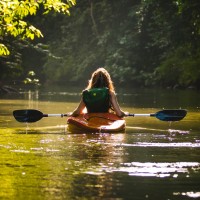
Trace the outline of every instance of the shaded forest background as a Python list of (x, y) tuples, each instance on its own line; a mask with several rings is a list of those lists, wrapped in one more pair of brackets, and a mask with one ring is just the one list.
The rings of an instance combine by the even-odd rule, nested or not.
[(39, 13), (35, 16), (31, 16), (26, 19), (40, 29), (45, 37), (32, 41), (9, 37), (6, 38), (6, 43), (9, 47), (11, 52), (9, 56), (0, 57), (0, 80), (1, 84), (8, 84), (21, 83), (27, 78), (29, 71), (34, 71), (35, 77), (39, 80), (41, 84), (58, 84), (81, 85), (85, 84), (91, 73), (98, 67), (105, 67), (110, 72), (116, 86), (122, 84), (128, 87), (155, 87), (159, 86), (173, 88), (177, 87), (182, 88), (186, 88), (190, 87), (199, 88), (200, 82), (200, 4), (200, 0), (101, 0), (77, 0), (76, 6), (70, 9), (71, 16), (56, 13), (52, 13), (45, 15)]

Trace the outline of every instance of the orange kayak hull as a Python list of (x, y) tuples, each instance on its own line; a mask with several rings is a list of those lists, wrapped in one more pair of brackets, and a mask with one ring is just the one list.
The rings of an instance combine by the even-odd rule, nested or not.
[(125, 120), (112, 113), (85, 113), (87, 114), (83, 114), (76, 116), (78, 117), (69, 117), (67, 120), (68, 127), (68, 131), (74, 133), (81, 132), (79, 133), (92, 132), (112, 133), (115, 132), (123, 132), (125, 129)]

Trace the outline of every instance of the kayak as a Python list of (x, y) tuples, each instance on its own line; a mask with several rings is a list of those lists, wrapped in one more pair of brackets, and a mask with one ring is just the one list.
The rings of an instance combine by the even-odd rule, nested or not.
[(75, 117), (69, 117), (67, 120), (68, 127), (68, 131), (74, 133), (93, 132), (108, 133), (119, 132), (123, 132), (125, 129), (125, 124), (126, 126), (125, 120), (112, 113), (84, 113), (86, 114), (82, 114)]

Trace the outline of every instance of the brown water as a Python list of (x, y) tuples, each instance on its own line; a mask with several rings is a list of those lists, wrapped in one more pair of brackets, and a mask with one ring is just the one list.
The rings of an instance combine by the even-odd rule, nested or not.
[(163, 108), (184, 108), (188, 110), (188, 115), (181, 121), (175, 123), (163, 122), (155, 118), (145, 117), (126, 117), (127, 128), (125, 133), (109, 134), (104, 133), (72, 134), (67, 132), (66, 118), (54, 117), (44, 118), (33, 124), (23, 124), (16, 122), (12, 115), (12, 110), (33, 108), (40, 110), (44, 113), (65, 113), (70, 112), (75, 108), (80, 97), (78, 92), (34, 92), (24, 93), (19, 96), (7, 96), (0, 99), (0, 168), (0, 199), (114, 199), (200, 199), (200, 129), (199, 96), (197, 91), (156, 91), (144, 90), (117, 94), (123, 109), (133, 113), (153, 113)]

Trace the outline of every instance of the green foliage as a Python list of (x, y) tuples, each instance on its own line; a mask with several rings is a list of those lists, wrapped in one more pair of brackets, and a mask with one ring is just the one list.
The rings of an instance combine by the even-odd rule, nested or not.
[(24, 80), (24, 82), (23, 80), (24, 84), (30, 85), (33, 86), (40, 86), (40, 82), (39, 79), (36, 78), (36, 75), (34, 71), (29, 71), (27, 76)]
[[(0, 1), (0, 14), (1, 12), (0, 19), (0, 42), (2, 42), (4, 37), (7, 37), (7, 35), (10, 35), (14, 37), (20, 36), (23, 40), (27, 38), (32, 40), (36, 37), (35, 36), (39, 37), (43, 37), (43, 36), (40, 30), (35, 27), (27, 22), (26, 19), (27, 17), (32, 15), (36, 15), (36, 14), (42, 5), (43, 6), (44, 12), (44, 14), (46, 14), (53, 10), (53, 11), (66, 14), (69, 14), (69, 9), (71, 5), (75, 5), (75, 0), (69, 0), (67, 4), (59, 0), (48, 0), (44, 1), (40, 0), (37, 1), (33, 0), (27, 1), (29, 0), (21, 1), (17, 0), (11, 1), (7, 0), (5, 1)], [(8, 55), (9, 51), (5, 45), (1, 43), (0, 50), (0, 55)]]
[[(72, 7), (70, 11), (71, 15), (67, 20), (65, 15), (59, 13), (68, 13), (68, 6), (73, 6), (73, 1), (69, 2), (67, 8), (61, 3), (65, 1), (54, 1), (11, 1), (17, 2), (28, 7), (28, 11), (20, 8), (13, 21), (17, 21), (17, 24), (10, 27), (12, 31), (5, 34), (5, 29), (4, 24), (0, 24), (4, 29), (0, 29), (4, 34), (0, 41), (4, 41), (4, 46), (0, 45), (0, 51), (7, 55), (6, 47), (10, 50), (12, 54), (16, 52), (21, 54), (21, 59), (15, 67), (21, 66), (21, 71), (25, 74), (33, 69), (41, 81), (80, 84), (87, 84), (90, 74), (98, 67), (106, 67), (113, 77), (115, 84), (149, 87), (156, 86), (172, 87), (177, 86), (181, 87), (198, 86), (200, 83), (200, 73), (198, 68), (200, 60), (200, 17), (199, 13), (200, 1), (196, 0), (148, 0), (136, 1), (128, 0), (124, 1), (104, 0), (77, 0), (77, 7)], [(11, 70), (11, 66), (6, 72), (5, 66), (10, 66), (9, 62), (5, 62), (5, 56), (2, 62), (0, 59), (0, 68), (4, 65), (2, 77)], [(19, 34), (17, 37), (18, 45), (12, 40), (10, 40), (12, 34)], [(39, 41), (34, 37), (41, 36), (41, 33), (46, 36)], [(32, 44), (25, 38), (35, 39)], [(8, 60), (13, 62), (14, 58), (8, 55)], [(23, 43), (18, 39), (23, 37), (25, 42)], [(19, 15), (26, 15), (26, 18), (20, 18)], [(39, 29), (42, 32), (35, 32)], [(43, 14), (48, 12), (48, 16)], [(35, 6), (31, 7), (30, 4)]]
[(157, 71), (157, 78), (161, 80), (162, 81), (164, 85), (170, 86), (181, 85), (179, 86), (197, 85), (200, 80), (200, 70), (199, 66), (200, 64), (200, 56), (199, 58), (200, 48), (199, 50), (195, 52), (192, 50), (190, 45), (184, 45), (180, 47), (169, 53), (168, 57), (161, 64), (158, 68)]
[(9, 55), (10, 53), (8, 49), (4, 44), (0, 44), (0, 55)]
[[(135, 63), (135, 56), (137, 49), (137, 33), (132, 32), (131, 29), (136, 21), (135, 19), (135, 15), (129, 13), (129, 6), (132, 5), (130, 12), (137, 10), (137, 4), (134, 4), (128, 1), (124, 4), (124, 12), (120, 12), (121, 2), (115, 2), (115, 3), (104, 0), (105, 1), (95, 1), (92, 5), (87, 1), (82, 1), (78, 3), (69, 20), (62, 19), (56, 23), (60, 23), (62, 28), (56, 30), (59, 37), (55, 37), (50, 45), (52, 53), (62, 59), (52, 61), (53, 58), (45, 64), (45, 69), (48, 80), (66, 80), (76, 82), (86, 81), (92, 71), (98, 67), (104, 66), (111, 72), (114, 79), (118, 79), (122, 82), (126, 82), (128, 80), (132, 80), (130, 74), (134, 74), (132, 67)], [(51, 78), (54, 72), (56, 74), (53, 79)], [(122, 74), (118, 73), (122, 71)], [(135, 51), (135, 53), (131, 52)], [(55, 28), (54, 33), (55, 35)]]
[[(105, 67), (110, 71), (112, 76), (117, 83), (129, 84), (137, 86), (150, 86), (154, 85), (173, 86), (178, 85), (186, 87), (192, 84), (197, 84), (199, 75), (196, 71), (196, 79), (193, 73), (199, 57), (197, 53), (186, 60), (183, 56), (179, 56), (180, 49), (186, 44), (191, 47), (190, 51), (199, 45), (199, 34), (197, 29), (199, 16), (197, 11), (200, 4), (196, 1), (178, 1), (172, 0), (168, 1), (158, 0), (147, 0), (139, 2), (125, 1), (110, 1), (106, 0), (98, 1), (78, 1), (77, 6), (68, 21), (62, 18), (59, 22), (62, 28), (56, 33), (60, 36), (50, 42), (50, 51), (61, 59), (59, 60), (52, 57), (45, 64), (46, 78), (52, 81), (57, 81), (82, 82), (86, 80), (94, 69), (101, 66)], [(189, 50), (186, 47), (185, 51)]]

